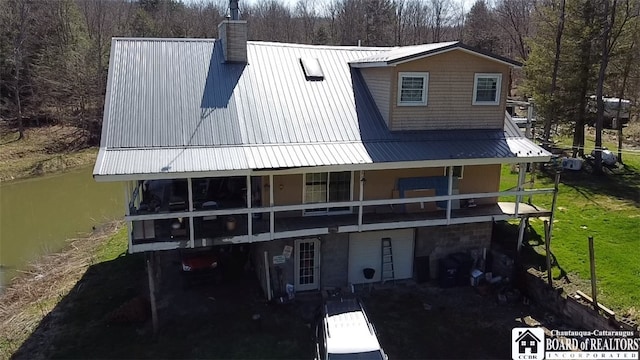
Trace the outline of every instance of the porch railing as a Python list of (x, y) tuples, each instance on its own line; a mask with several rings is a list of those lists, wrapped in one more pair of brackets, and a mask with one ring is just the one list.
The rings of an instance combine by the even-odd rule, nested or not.
[[(136, 221), (171, 219), (179, 219), (188, 221), (188, 230), (185, 237), (165, 240), (160, 243), (150, 243), (137, 244), (129, 243), (135, 246), (134, 252), (150, 250), (155, 250), (212, 245), (196, 236), (194, 229), (194, 222), (206, 217), (226, 217), (234, 215), (243, 222), (241, 233), (221, 234), (225, 241), (236, 242), (256, 242), (298, 236), (309, 236), (325, 234), (335, 231), (342, 232), (352, 232), (378, 230), (390, 228), (391, 224), (396, 228), (421, 226), (425, 224), (432, 225), (446, 225), (469, 222), (476, 222), (517, 218), (519, 214), (519, 204), (522, 199), (529, 196), (554, 192), (554, 188), (544, 188), (482, 193), (458, 194), (407, 198), (368, 200), (359, 200), (340, 202), (287, 205), (274, 205), (259, 207), (251, 207), (231, 209), (195, 210), (190, 206), (188, 211), (165, 213), (135, 214), (125, 216), (125, 220), (131, 222)], [(312, 227), (294, 230), (276, 230), (276, 214), (287, 212), (322, 209), (350, 207), (354, 210), (349, 223), (333, 230), (330, 226)], [(428, 216), (400, 221), (368, 223), (364, 221), (364, 216), (369, 213), (364, 210), (368, 207), (404, 205), (413, 204), (443, 202), (447, 204), (443, 215), (429, 218)], [(460, 217), (452, 216), (452, 201), (503, 197), (506, 196), (516, 196), (514, 213), (509, 215), (493, 215), (479, 214)], [(254, 229), (254, 214), (261, 214), (269, 219), (268, 232), (265, 227), (259, 229)]]

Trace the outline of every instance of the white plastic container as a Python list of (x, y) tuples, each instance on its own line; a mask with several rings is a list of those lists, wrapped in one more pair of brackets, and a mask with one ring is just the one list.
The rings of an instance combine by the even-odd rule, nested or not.
[(581, 169), (582, 165), (582, 159), (574, 158), (563, 158), (562, 161), (562, 167), (565, 169), (577, 171)]

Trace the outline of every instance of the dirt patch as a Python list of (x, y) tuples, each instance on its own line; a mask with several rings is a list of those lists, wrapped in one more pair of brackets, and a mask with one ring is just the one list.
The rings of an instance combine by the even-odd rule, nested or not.
[(384, 347), (390, 358), (413, 359), (436, 358), (467, 359), (505, 359), (511, 357), (511, 328), (534, 323), (540, 323), (552, 318), (537, 306), (522, 299), (508, 303), (501, 304), (498, 300), (499, 288), (487, 289), (481, 293), (470, 287), (461, 287), (444, 289), (429, 284), (407, 287), (398, 286), (384, 290), (376, 290), (364, 299)]
[[(160, 283), (158, 302), (159, 333), (154, 337), (150, 320), (113, 322), (111, 315), (133, 300), (141, 303), (148, 294), (144, 257), (130, 255), (118, 257), (111, 261), (92, 265), (73, 288), (37, 326), (36, 330), (14, 355), (15, 359), (54, 358), (223, 358), (228, 359), (313, 358), (315, 350), (313, 330), (321, 299), (318, 293), (297, 293), (295, 302), (287, 304), (266, 303), (255, 277), (250, 269), (242, 268), (219, 281), (215, 278), (195, 283), (186, 282), (179, 265), (177, 252), (162, 252), (161, 256)], [(390, 358), (508, 358), (510, 351), (511, 328), (546, 317), (538, 307), (532, 304), (526, 305), (520, 300), (502, 304), (498, 300), (499, 289), (486, 289), (481, 293), (470, 287), (442, 289), (430, 284), (424, 285), (410, 282), (358, 289), (382, 343)]]

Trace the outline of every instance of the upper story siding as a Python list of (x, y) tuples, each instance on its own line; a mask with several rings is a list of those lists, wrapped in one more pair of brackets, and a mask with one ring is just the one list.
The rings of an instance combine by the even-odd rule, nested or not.
[(390, 119), (391, 91), (392, 73), (391, 69), (387, 67), (381, 68), (364, 68), (360, 69), (361, 73), (377, 107), (388, 127), (390, 127), (389, 117)]
[[(459, 129), (498, 129), (503, 128), (506, 99), (509, 89), (510, 68), (508, 65), (460, 50), (453, 50), (448, 52), (399, 64), (395, 67), (375, 68), (362, 68), (361, 72), (382, 115), (390, 129), (394, 131), (412, 130)], [(398, 77), (400, 72), (429, 72), (427, 106), (397, 106)], [(498, 73), (502, 75), (499, 105), (473, 105), (474, 79), (476, 73)], [(390, 89), (385, 96), (383, 92), (387, 85)]]

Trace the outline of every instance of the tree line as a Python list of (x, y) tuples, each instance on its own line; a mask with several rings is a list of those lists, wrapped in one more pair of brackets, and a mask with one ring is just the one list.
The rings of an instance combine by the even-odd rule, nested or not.
[[(393, 46), (457, 40), (525, 63), (525, 73), (515, 73), (514, 93), (523, 98), (534, 97), (541, 117), (545, 119), (544, 136), (548, 141), (551, 125), (559, 123), (567, 124), (575, 131), (577, 149), (584, 143), (584, 103), (589, 95), (597, 93), (636, 97), (639, 92), (638, 75), (637, 14), (640, 1), (630, 0), (478, 0), (467, 10), (460, 0), (299, 0), (290, 6), (283, 0), (240, 1), (241, 18), (249, 22), (249, 39), (254, 40), (333, 45)], [(62, 0), (56, 1), (0, 0), (0, 117), (16, 124), (23, 135), (24, 127), (46, 123), (70, 124), (79, 128), (79, 138), (93, 145), (99, 141), (111, 37), (178, 37), (217, 38), (217, 26), (228, 13), (228, 0), (197, 0), (186, 2), (178, 0)]]

